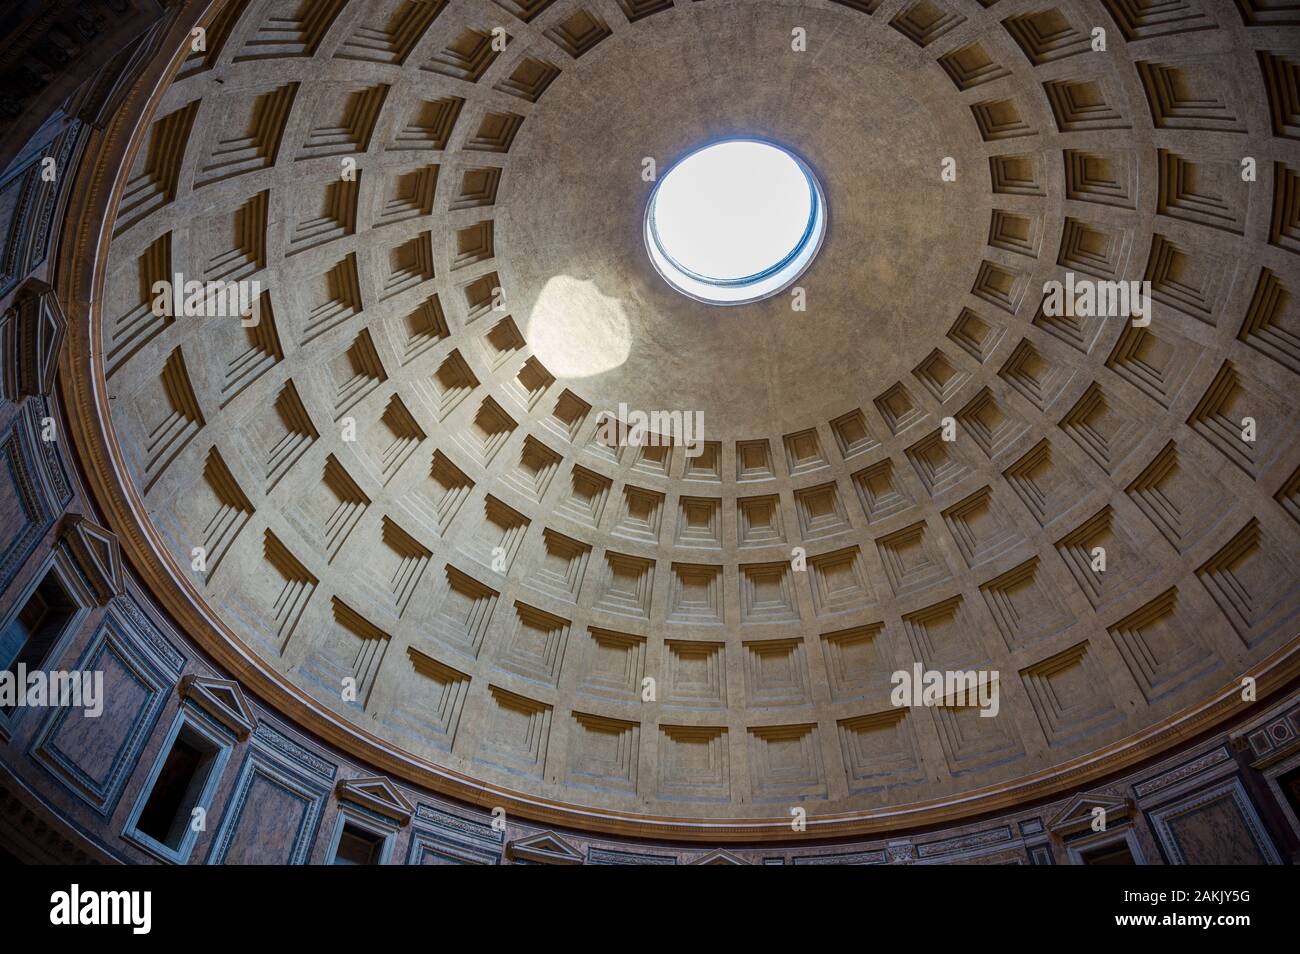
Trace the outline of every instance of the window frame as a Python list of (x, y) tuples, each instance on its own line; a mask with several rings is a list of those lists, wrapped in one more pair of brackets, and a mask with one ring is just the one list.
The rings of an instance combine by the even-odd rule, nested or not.
[[(0, 632), (7, 630), (43, 582), (52, 573), (74, 607), (61, 632), (53, 641), (39, 669), (49, 672), (50, 664), (63, 658), (67, 653), (76, 635), (83, 631), (85, 622), (97, 604), (77, 573), (61, 541), (51, 550), (24, 584), (0, 621)], [(0, 740), (9, 740), (30, 707), (18, 706), (9, 716), (0, 710)]]
[(1126, 824), (1114, 831), (1100, 832), (1067, 844), (1066, 849), (1069, 860), (1072, 865), (1089, 866), (1085, 856), (1100, 849), (1110, 848), (1122, 843), (1126, 844), (1135, 866), (1141, 866), (1147, 864), (1134, 830), (1131, 824)]
[(165, 862), (173, 864), (187, 864), (200, 832), (188, 824), (179, 846), (174, 849), (164, 844), (138, 828), (140, 818), (176, 741), (184, 730), (188, 729), (213, 747), (215, 751), (207, 769), (207, 774), (194, 805), (190, 809), (191, 818), (195, 808), (203, 808), (207, 815), (211, 815), (212, 803), (236, 741), (227, 731), (201, 716), (198, 711), (187, 704), (182, 704), (163, 739), (163, 744), (153, 762), (124, 825), (121, 836), (127, 841)]
[(374, 866), (382, 866), (390, 864), (395, 848), (397, 829), (346, 803), (340, 802), (333, 832), (329, 841), (324, 860), (324, 865), (333, 866), (345, 828), (349, 825), (381, 838), (381, 842)]

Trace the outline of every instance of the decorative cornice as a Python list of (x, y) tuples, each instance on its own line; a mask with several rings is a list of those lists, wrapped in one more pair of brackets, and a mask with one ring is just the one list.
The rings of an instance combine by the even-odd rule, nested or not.
[(584, 856), (566, 841), (552, 832), (547, 831), (508, 843), (506, 847), (506, 857), (512, 860), (521, 860), (544, 864), (559, 865), (580, 865), (584, 863)]
[(335, 787), (336, 798), (342, 802), (350, 802), (392, 821), (399, 827), (407, 826), (414, 812), (414, 806), (390, 780), (381, 776), (340, 780)]
[(115, 534), (79, 514), (67, 514), (60, 523), (59, 534), (80, 568), (82, 574), (94, 589), (99, 605), (107, 605), (114, 597), (124, 593), (124, 581), (119, 542)]
[(750, 865), (751, 863), (724, 849), (716, 849), (690, 862), (691, 865)]
[(188, 699), (213, 718), (227, 728), (240, 740), (246, 739), (256, 727), (257, 720), (238, 683), (232, 680), (188, 674), (179, 683), (178, 692), (183, 698)]
[(48, 395), (53, 389), (67, 330), (67, 319), (54, 289), (43, 281), (31, 277), (18, 288), (8, 320), (12, 322), (12, 342), (7, 356), (8, 364), (5, 370), (6, 390), (19, 398), (34, 395)]
[(1300, 750), (1300, 705), (1293, 704), (1276, 708), (1263, 717), (1242, 728), (1230, 736), (1230, 744), (1238, 751), (1246, 753), (1250, 766), (1262, 770), (1286, 758)]
[(1092, 828), (1095, 823), (1095, 812), (1100, 809), (1105, 830), (1112, 830), (1127, 824), (1133, 808), (1132, 798), (1102, 793), (1079, 792), (1047, 823), (1047, 828), (1052, 837), (1062, 841)]

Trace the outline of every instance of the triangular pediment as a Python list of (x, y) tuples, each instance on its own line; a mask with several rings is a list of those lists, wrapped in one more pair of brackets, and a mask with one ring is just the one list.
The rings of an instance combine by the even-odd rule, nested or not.
[(691, 862), (692, 865), (749, 865), (752, 863), (744, 860), (724, 849), (717, 849)]
[(178, 688), (181, 696), (190, 700), (205, 712), (232, 731), (241, 740), (246, 738), (256, 726), (256, 717), (238, 684), (232, 680), (190, 674), (183, 678)]
[(66, 316), (52, 288), (44, 282), (31, 278), (21, 286), (15, 298), (18, 311), (17, 338), (17, 381), (19, 394), (48, 394), (52, 389), (67, 328)]
[(392, 820), (400, 826), (407, 825), (414, 813), (414, 806), (390, 780), (381, 776), (375, 776), (356, 779), (342, 780), (338, 782), (335, 789), (336, 797), (341, 801), (349, 801)]
[(104, 605), (124, 590), (123, 573), (119, 542), (115, 534), (80, 514), (70, 514), (64, 517), (60, 527), (60, 533), (83, 574), (93, 587), (100, 605)]
[(548, 831), (507, 843), (506, 856), (513, 860), (524, 860), (547, 864), (571, 865), (584, 863), (584, 857), (574, 847), (554, 833)]
[(1097, 793), (1081, 793), (1075, 794), (1047, 825), (1048, 830), (1058, 836), (1063, 836), (1087, 829), (1092, 826), (1096, 808), (1105, 811), (1106, 828), (1113, 828), (1119, 823), (1126, 823), (1132, 808), (1132, 801), (1126, 797)]

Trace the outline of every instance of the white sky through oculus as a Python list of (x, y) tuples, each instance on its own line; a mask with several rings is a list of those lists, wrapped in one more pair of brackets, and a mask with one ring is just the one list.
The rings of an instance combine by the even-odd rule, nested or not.
[(795, 250), (806, 234), (815, 199), (808, 178), (798, 162), (788, 152), (763, 142), (740, 140), (717, 143), (691, 155), (667, 172), (656, 193), (653, 224), (662, 250), (680, 267), (712, 281), (729, 281), (756, 275), (780, 263)]

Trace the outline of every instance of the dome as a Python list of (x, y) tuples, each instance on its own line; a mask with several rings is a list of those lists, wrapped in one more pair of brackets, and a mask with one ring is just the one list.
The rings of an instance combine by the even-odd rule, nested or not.
[(1166, 13), (1123, 0), (1037, 5), (988, 1), (523, 0), (230, 2), (205, 14), (203, 50), (177, 46), (190, 29), (177, 19), (114, 114), (62, 241), (70, 324), (64, 401), (85, 482), (138, 585), (221, 673), (295, 727), (398, 784), (570, 830), (684, 843), (879, 837), (1070, 797), (1259, 711), (1240, 692), (1245, 679), (1274, 695), (1296, 678), (1300, 498), (1295, 297), (1300, 288), (1295, 43), (1276, 4), (1179, 0)]

